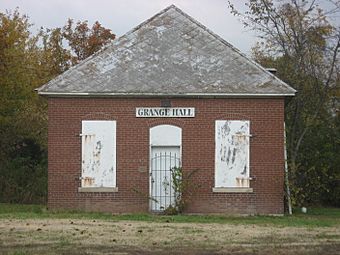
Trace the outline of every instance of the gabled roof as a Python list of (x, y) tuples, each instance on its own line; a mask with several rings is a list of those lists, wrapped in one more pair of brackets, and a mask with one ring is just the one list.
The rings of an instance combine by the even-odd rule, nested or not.
[(111, 43), (103, 49), (36, 90), (42, 95), (79, 96), (293, 96), (296, 91), (288, 85), (240, 52), (230, 44), (173, 5), (171, 5), (134, 29)]

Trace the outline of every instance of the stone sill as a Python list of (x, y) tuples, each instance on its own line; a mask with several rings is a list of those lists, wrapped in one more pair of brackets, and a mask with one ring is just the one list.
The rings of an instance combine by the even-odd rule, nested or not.
[(118, 192), (118, 187), (79, 187), (78, 190), (78, 192)]
[(213, 188), (213, 192), (216, 193), (251, 193), (253, 192), (253, 188), (245, 188), (247, 187), (243, 188), (233, 187), (228, 188), (220, 187), (215, 187), (217, 188)]

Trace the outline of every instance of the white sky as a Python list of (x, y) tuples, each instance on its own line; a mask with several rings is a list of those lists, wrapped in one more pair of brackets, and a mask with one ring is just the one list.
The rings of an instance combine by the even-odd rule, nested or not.
[[(7, 10), (13, 10), (18, 7), (21, 14), (27, 14), (31, 23), (34, 23), (37, 29), (42, 26), (46, 28), (62, 27), (70, 17), (76, 21), (81, 20), (81, 21), (88, 20), (91, 26), (97, 20), (105, 27), (110, 29), (119, 37), (163, 9), (172, 4), (174, 4), (192, 17), (229, 42), (246, 54), (250, 54), (250, 49), (255, 43), (255, 39), (254, 34), (250, 31), (246, 31), (238, 20), (229, 11), (227, 7), (227, 0), (0, 0), (0, 12), (4, 12)], [(243, 7), (246, 0), (232, 1), (237, 3), (236, 7)]]

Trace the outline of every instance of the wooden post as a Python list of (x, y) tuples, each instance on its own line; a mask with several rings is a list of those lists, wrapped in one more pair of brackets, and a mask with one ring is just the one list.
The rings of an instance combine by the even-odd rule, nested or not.
[(288, 207), (288, 211), (289, 215), (292, 215), (292, 211), (291, 198), (290, 189), (289, 180), (288, 169), (287, 154), (286, 137), (286, 130), (285, 121), (284, 123), (284, 150), (285, 168), (285, 182), (287, 198)]

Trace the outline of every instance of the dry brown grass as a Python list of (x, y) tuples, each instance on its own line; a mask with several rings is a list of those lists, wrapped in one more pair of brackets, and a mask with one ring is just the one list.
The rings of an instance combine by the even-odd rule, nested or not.
[(115, 222), (105, 220), (73, 219), (0, 219), (0, 254), (127, 254), (283, 254), (287, 255), (294, 254), (340, 254), (340, 229), (336, 227), (286, 227), (208, 223), (163, 223), (157, 222), (119, 221)]

